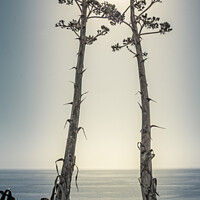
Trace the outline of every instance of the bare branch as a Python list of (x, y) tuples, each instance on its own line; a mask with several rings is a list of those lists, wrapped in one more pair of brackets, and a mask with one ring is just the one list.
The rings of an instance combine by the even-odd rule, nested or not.
[(139, 32), (139, 35), (141, 35), (141, 33), (144, 27), (145, 27), (145, 23), (143, 23), (143, 26), (142, 24)]
[(75, 31), (73, 31), (76, 35), (79, 39), (80, 37), (80, 35)]
[(156, 32), (151, 32), (141, 33), (140, 36), (153, 34), (157, 34), (161, 32), (159, 31), (154, 31)]
[(132, 29), (132, 26), (130, 24), (123, 20), (122, 24), (123, 23), (126, 24), (128, 26)]
[(88, 18), (91, 14), (93, 11), (94, 5), (92, 5), (91, 8), (88, 6), (89, 12), (87, 16), (87, 20)]
[(82, 10), (78, 2), (80, 1), (75, 0), (76, 3), (80, 11), (81, 13), (82, 11)]
[(86, 19), (89, 19), (95, 18), (98, 19), (106, 19), (108, 17), (98, 16), (91, 16)]
[(126, 14), (125, 13), (129, 10), (127, 9), (130, 9), (130, 6), (129, 5), (123, 13), (122, 16)]
[(125, 47), (129, 50), (128, 51), (135, 55), (134, 57), (136, 57), (137, 54), (131, 50), (128, 46)]

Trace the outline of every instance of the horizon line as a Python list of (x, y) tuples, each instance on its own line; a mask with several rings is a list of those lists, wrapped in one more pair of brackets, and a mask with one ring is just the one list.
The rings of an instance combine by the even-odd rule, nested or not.
[[(79, 168), (79, 171), (126, 171), (137, 170), (141, 170), (137, 168), (117, 168), (119, 169), (115, 168), (111, 169), (113, 168)], [(42, 170), (40, 171), (45, 170), (43, 171), (47, 170), (51, 170), (52, 172), (54, 169), (56, 173), (56, 169), (52, 168), (0, 168), (0, 170)], [(200, 169), (200, 167), (181, 167), (183, 168), (178, 167), (176, 168), (154, 168), (153, 171), (156, 170), (191, 170)]]

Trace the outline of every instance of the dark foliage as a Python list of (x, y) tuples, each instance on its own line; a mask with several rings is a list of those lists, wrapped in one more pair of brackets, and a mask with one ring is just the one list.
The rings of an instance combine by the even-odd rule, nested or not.
[(140, 20), (143, 22), (144, 26), (148, 29), (155, 29), (159, 28), (158, 20), (159, 22), (160, 18), (158, 17), (154, 17), (156, 16), (150, 17), (148, 17), (146, 12), (145, 14), (141, 16)]
[(123, 19), (124, 21), (124, 16), (117, 10), (114, 4), (111, 4), (107, 2), (99, 3), (95, 0), (89, 0), (88, 3), (88, 4), (92, 10), (92, 12), (96, 15), (101, 17), (102, 18), (106, 18), (110, 21), (111, 25), (116, 25), (118, 23), (122, 23)]
[(141, 11), (145, 8), (146, 4), (146, 0), (135, 0), (134, 5), (135, 8), (139, 10), (137, 11)]
[(94, 36), (89, 35), (87, 38), (86, 36), (86, 44), (90, 45), (94, 43), (93, 42), (97, 40), (97, 37), (105, 35), (109, 32), (109, 28), (105, 27), (107, 26), (102, 25), (101, 28), (101, 30), (97, 30), (97, 34), (98, 35)]
[(123, 47), (118, 44), (120, 43), (118, 43), (116, 44), (112, 46), (111, 45), (112, 51), (118, 51)]
[(58, 27), (69, 29), (70, 29), (75, 32), (79, 32), (81, 28), (80, 21), (78, 23), (78, 21), (74, 19), (67, 24), (69, 25), (65, 25), (65, 24), (64, 20), (60, 20), (58, 23), (57, 22), (55, 26)]
[[(160, 3), (163, 1), (159, 0), (151, 0), (150, 3), (147, 4), (148, 1), (144, 0), (135, 0), (134, 3), (134, 7), (137, 11), (137, 15), (135, 15), (136, 20), (138, 29), (138, 33), (141, 39), (143, 35), (152, 34), (156, 34), (161, 33), (159, 34), (164, 34), (171, 31), (173, 30), (168, 22), (160, 23), (159, 24), (160, 18), (158, 17), (154, 17), (156, 16), (149, 17), (147, 11), (156, 3)], [(123, 44), (120, 45), (119, 43), (116, 44), (112, 46), (111, 45), (112, 51), (117, 51), (123, 48), (123, 47), (127, 47), (131, 45), (135, 45), (134, 42), (133, 38), (129, 37), (128, 38), (123, 40)], [(121, 23), (123, 23), (127, 25), (132, 29), (133, 28), (131, 24), (126, 22), (125, 20), (125, 16), (123, 15), (122, 14), (123, 20)], [(135, 54), (130, 48), (126, 48), (132, 53)], [(130, 7), (126, 9), (124, 13), (126, 13), (129, 8), (130, 10)]]
[(168, 32), (172, 31), (172, 29), (169, 23), (167, 22), (163, 22), (165, 23), (160, 23), (160, 33), (162, 34), (166, 34), (164, 33)]
[(58, 0), (59, 3), (62, 4), (64, 3), (68, 5), (73, 5), (73, 0)]
[[(93, 18), (108, 19), (111, 25), (115, 25), (118, 23), (122, 23), (124, 19), (124, 15), (123, 15), (117, 10), (116, 6), (107, 2), (100, 3), (96, 0), (88, 0), (86, 1), (87, 5), (87, 21)], [(66, 25), (64, 20), (60, 20), (55, 26), (63, 29), (64, 28), (71, 30), (80, 38), (80, 34), (81, 26), (80, 21), (81, 17), (77, 20), (74, 19), (71, 21)], [(97, 40), (99, 36), (101, 36), (106, 35), (109, 31), (109, 30), (106, 26), (102, 25), (100, 30), (97, 30), (97, 34), (95, 35), (88, 35), (85, 40), (86, 44), (90, 45), (94, 43), (93, 42)], [(59, 0), (59, 3), (63, 4), (64, 3), (68, 5), (72, 5), (73, 4), (73, 0)], [(74, 0), (79, 8), (81, 12), (81, 1), (77, 0)]]

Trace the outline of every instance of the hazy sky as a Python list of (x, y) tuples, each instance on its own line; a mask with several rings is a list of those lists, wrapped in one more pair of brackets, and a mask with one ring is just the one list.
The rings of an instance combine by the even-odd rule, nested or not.
[[(78, 50), (78, 42), (70, 31), (54, 28), (56, 22), (61, 19), (69, 20), (77, 17), (76, 8), (58, 4), (56, 0), (36, 0), (32, 1), (22, 0), (14, 1), (0, 1), (0, 134), (0, 168), (55, 168), (54, 161), (63, 157), (68, 129), (63, 128), (65, 121), (70, 115), (70, 108), (62, 105), (72, 100), (73, 86), (70, 82), (74, 80), (74, 71), (67, 70), (76, 65), (76, 54)], [(158, 102), (151, 104), (152, 123), (166, 128), (165, 130), (153, 129), (152, 134), (152, 147), (156, 155), (153, 161), (154, 168), (199, 168), (200, 136), (199, 128), (200, 118), (200, 81), (199, 77), (200, 71), (199, 62), (200, 42), (199, 38), (200, 32), (198, 21), (200, 17), (199, 11), (200, 5), (199, 0), (186, 1), (180, 0), (163, 0), (163, 4), (159, 4), (151, 11), (157, 16), (161, 16), (164, 21), (169, 21), (173, 27), (173, 31), (167, 35), (147, 36), (143, 38), (143, 50), (149, 53), (146, 66), (150, 97)], [(86, 72), (83, 81), (84, 91), (90, 91), (82, 106), (80, 124), (85, 130), (89, 140), (85, 140), (84, 135), (79, 132), (76, 152), (77, 164), (80, 169), (126, 169), (139, 168), (139, 151), (135, 145), (140, 141), (141, 115), (139, 106), (140, 96), (135, 94), (139, 89), (138, 75), (136, 61), (126, 49), (113, 53), (110, 46), (131, 35), (129, 29), (123, 25), (112, 27), (109, 34), (101, 38), (91, 46), (87, 46), (85, 61)], [(104, 21), (89, 22), (88, 33), (93, 34)], [(109, 2), (116, 3), (122, 12), (127, 6), (129, 1), (113, 0)]]

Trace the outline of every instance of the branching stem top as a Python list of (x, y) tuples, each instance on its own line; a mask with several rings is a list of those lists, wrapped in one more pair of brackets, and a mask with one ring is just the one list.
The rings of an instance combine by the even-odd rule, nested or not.
[[(137, 24), (138, 30), (138, 34), (139, 38), (143, 38), (141, 37), (145, 35), (156, 34), (164, 34), (171, 31), (172, 29), (169, 23), (167, 22), (159, 22), (161, 18), (153, 16), (149, 16), (148, 13), (149, 9), (155, 4), (158, 3), (162, 3), (162, 1), (160, 0), (154, 0), (148, 1), (148, 5), (146, 0), (132, 0), (132, 4), (126, 8), (122, 15), (124, 18), (124, 20), (121, 22), (125, 24), (133, 31), (133, 29), (132, 24), (128, 22), (125, 20), (125, 15), (127, 12), (127, 11), (131, 9), (132, 6), (135, 11), (135, 20)], [(129, 45), (134, 45), (134, 41), (132, 37), (129, 37), (123, 40), (123, 45), (120, 45), (118, 42), (117, 44), (112, 46), (112, 50), (115, 51), (119, 50), (124, 47), (131, 46)], [(130, 51), (130, 48), (128, 48), (129, 51), (132, 52), (132, 50)]]
[[(124, 15), (123, 15), (119, 12), (114, 4), (111, 4), (107, 2), (100, 3), (96, 0), (86, 0), (87, 8), (87, 14), (86, 19), (87, 21), (91, 19), (108, 19), (111, 25), (115, 25), (118, 23), (122, 23), (124, 19)], [(66, 25), (64, 20), (60, 20), (55, 26), (73, 31), (78, 38), (79, 39), (80, 39), (80, 35), (81, 25), (80, 20), (81, 22), (81, 15), (78, 20), (73, 19)], [(95, 41), (96, 41), (99, 36), (101, 36), (105, 35), (109, 32), (109, 28), (104, 25), (103, 24), (99, 30), (97, 30), (97, 35), (90, 35), (85, 38), (86, 44), (90, 45)], [(82, 2), (81, 0), (59, 0), (59, 4), (73, 5), (74, 1), (75, 1), (76, 4), (82, 16)]]

